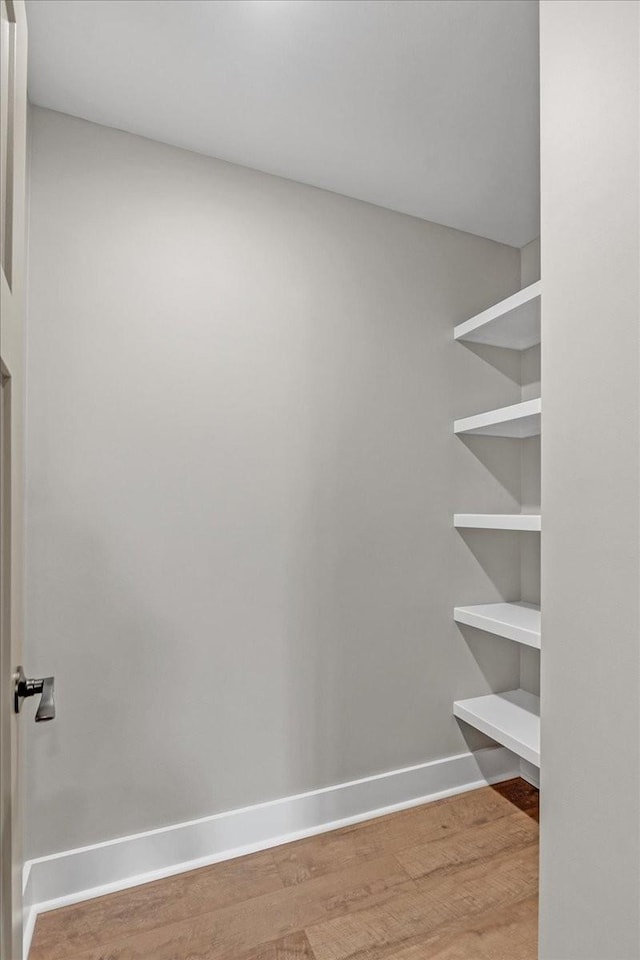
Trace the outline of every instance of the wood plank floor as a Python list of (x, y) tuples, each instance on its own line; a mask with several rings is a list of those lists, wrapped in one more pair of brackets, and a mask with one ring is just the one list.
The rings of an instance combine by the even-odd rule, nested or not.
[(39, 915), (29, 960), (390, 960), (534, 960), (537, 956), (538, 792), (519, 778), (270, 850)]

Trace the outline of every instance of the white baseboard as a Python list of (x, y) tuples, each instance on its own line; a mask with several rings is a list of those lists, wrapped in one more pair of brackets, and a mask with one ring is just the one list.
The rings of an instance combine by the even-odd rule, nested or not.
[(217, 862), (275, 846), (520, 775), (519, 759), (503, 747), (491, 747), (272, 801), (55, 854), (32, 860), (25, 864), (23, 885), (25, 911), (24, 956), (26, 960), (36, 917), (39, 913)]
[(538, 789), (540, 788), (540, 769), (530, 762), (520, 759), (520, 776), (525, 780)]

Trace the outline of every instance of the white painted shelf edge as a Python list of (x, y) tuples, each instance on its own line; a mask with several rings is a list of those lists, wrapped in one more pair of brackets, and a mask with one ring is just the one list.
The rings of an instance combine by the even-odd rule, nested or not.
[(453, 521), (456, 528), (492, 529), (526, 531), (541, 531), (541, 514), (454, 514)]
[(454, 715), (490, 737), (536, 767), (540, 767), (540, 713), (539, 698), (521, 689), (454, 702)]
[(506, 602), (454, 607), (454, 620), (458, 622), (536, 649), (541, 649), (541, 615), (539, 606), (519, 601), (507, 603)]
[(476, 434), (494, 436), (525, 438), (540, 434), (542, 405), (541, 397), (503, 407), (454, 421), (454, 434)]
[(541, 281), (537, 281), (509, 297), (454, 327), (454, 339), (458, 341), (468, 341), (521, 350), (526, 349), (540, 342), (540, 309)]

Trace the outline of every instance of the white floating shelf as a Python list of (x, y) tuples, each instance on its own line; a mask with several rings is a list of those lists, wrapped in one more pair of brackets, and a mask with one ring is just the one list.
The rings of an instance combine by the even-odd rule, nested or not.
[(522, 350), (526, 349), (540, 342), (540, 311), (541, 281), (537, 281), (497, 304), (464, 322), (454, 326), (454, 339)]
[(541, 615), (539, 606), (522, 602), (497, 603), (457, 607), (453, 608), (455, 621), (540, 650), (541, 642)]
[(540, 767), (540, 717), (539, 698), (521, 689), (490, 695), (455, 702), (453, 708), (454, 715), (490, 737), (536, 767)]
[(541, 420), (542, 402), (540, 398), (536, 398), (454, 421), (454, 434), (469, 434), (515, 438), (526, 438), (539, 435), (541, 430)]
[(454, 527), (459, 528), (469, 528), (526, 531), (541, 531), (541, 515), (537, 514), (454, 514)]

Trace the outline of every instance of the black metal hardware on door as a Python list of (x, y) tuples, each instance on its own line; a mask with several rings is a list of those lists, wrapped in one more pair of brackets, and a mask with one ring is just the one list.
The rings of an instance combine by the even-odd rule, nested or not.
[(40, 694), (41, 698), (35, 716), (35, 722), (41, 722), (55, 719), (54, 684), (54, 677), (38, 679), (27, 679), (22, 666), (18, 666), (15, 677), (14, 696), (14, 711), (19, 714), (24, 699)]

